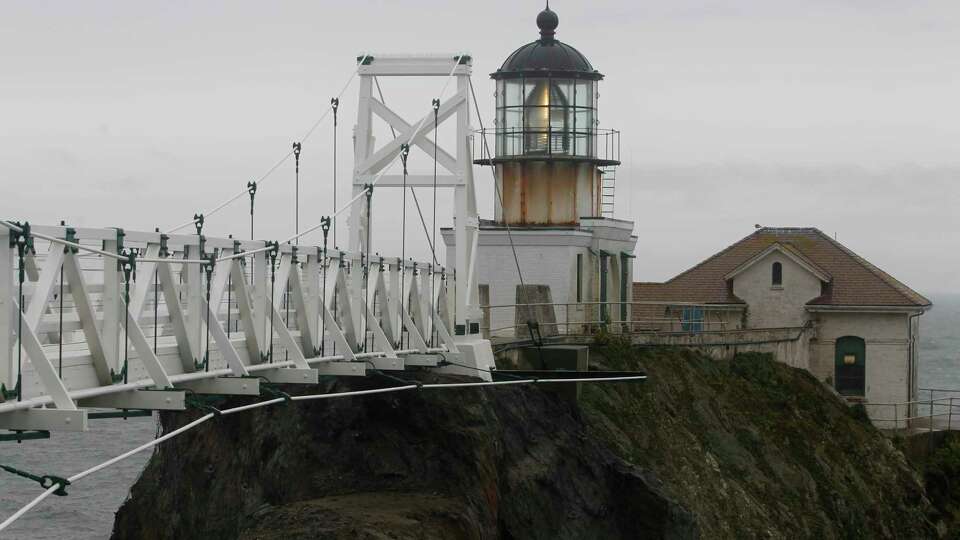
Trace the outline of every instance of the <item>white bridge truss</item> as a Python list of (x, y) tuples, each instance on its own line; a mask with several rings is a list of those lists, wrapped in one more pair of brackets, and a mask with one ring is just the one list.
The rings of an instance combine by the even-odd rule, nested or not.
[[(18, 233), (0, 226), (0, 380), (7, 393), (0, 407), (0, 430), (86, 430), (88, 408), (184, 410), (185, 394), (260, 395), (260, 382), (316, 384), (320, 375), (363, 376), (371, 370), (402, 370), (413, 366), (436, 367), (443, 358), (465, 360), (450, 334), (446, 307), (429, 314), (432, 302), (445, 307), (453, 278), (438, 266), (375, 256), (360, 263), (348, 252), (282, 244), (271, 250), (268, 242), (104, 229), (30, 228), (34, 249), (24, 249), (22, 307), (17, 298), (20, 291)], [(137, 253), (140, 260), (129, 273), (116, 258), (91, 254), (60, 243), (41, 240), (37, 234), (113, 253)], [(399, 295), (401, 272), (411, 285), (404, 298)], [(213, 265), (190, 263), (213, 255)], [(477, 370), (472, 375), (489, 380), (489, 373)]]
[[(323, 247), (205, 237), (200, 234), (166, 234), (107, 228), (70, 228), (66, 226), (29, 226), (0, 221), (0, 385), (0, 431), (86, 430), (90, 408), (134, 410), (183, 410), (190, 404), (188, 394), (261, 395), (261, 383), (317, 384), (320, 376), (363, 376), (373, 371), (397, 371), (419, 366), (490, 380), (494, 362), (489, 342), (479, 336), (480, 313), (475, 268), (478, 221), (472, 173), (469, 80), (471, 69), (469, 56), (378, 58), (369, 54), (360, 59), (360, 99), (356, 141), (355, 193), (350, 218), (350, 251), (327, 250)], [(373, 76), (446, 76), (456, 79), (457, 93), (438, 107), (437, 121), (457, 118), (457, 149), (436, 149), (438, 165), (446, 170), (437, 184), (455, 189), (454, 219), (458, 249), (455, 272), (435, 263), (369, 255), (368, 204), (361, 196), (366, 185), (402, 186), (396, 175), (383, 174), (406, 142), (433, 155), (434, 145), (427, 137), (435, 122), (433, 109), (418, 125), (408, 123), (372, 95)], [(370, 128), (374, 113), (395, 128), (397, 137), (376, 151)], [(413, 177), (407, 185), (426, 185), (427, 179)]]

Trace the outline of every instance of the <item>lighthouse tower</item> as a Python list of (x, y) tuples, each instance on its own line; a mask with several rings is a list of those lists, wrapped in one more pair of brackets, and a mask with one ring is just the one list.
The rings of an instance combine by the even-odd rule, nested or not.
[[(479, 135), (494, 142), (491, 155), (484, 152), (474, 163), (495, 168), (494, 220), (481, 220), (477, 255), (481, 305), (494, 306), (484, 311), (484, 330), (495, 336), (525, 335), (527, 319), (536, 318), (544, 334), (578, 332), (590, 327), (628, 321), (632, 296), (632, 262), (636, 242), (631, 221), (614, 219), (615, 171), (619, 162), (619, 131), (599, 128), (598, 83), (605, 77), (574, 47), (557, 39), (559, 17), (548, 5), (536, 18), (540, 38), (515, 50), (491, 76), (496, 82), (496, 116), (493, 129)], [(502, 305), (554, 303), (553, 308), (497, 308)], [(443, 231), (449, 258), (455, 253), (452, 231)]]
[(548, 7), (537, 16), (540, 38), (517, 49), (491, 77), (497, 82), (496, 99), (495, 162), (502, 201), (497, 196), (496, 221), (513, 225), (560, 225), (577, 223), (582, 216), (600, 216), (606, 211), (612, 212), (611, 184), (604, 190), (604, 172), (609, 178), (618, 162), (618, 132), (598, 129), (597, 86), (603, 77), (577, 49), (555, 38), (559, 17)]

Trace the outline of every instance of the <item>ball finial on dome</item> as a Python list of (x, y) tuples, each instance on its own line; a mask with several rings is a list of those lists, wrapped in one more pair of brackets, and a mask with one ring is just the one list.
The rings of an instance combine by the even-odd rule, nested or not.
[(556, 13), (551, 10), (549, 6), (549, 1), (547, 1), (546, 8), (538, 14), (536, 22), (540, 30), (540, 35), (543, 40), (554, 40), (555, 31), (559, 23), (559, 19)]

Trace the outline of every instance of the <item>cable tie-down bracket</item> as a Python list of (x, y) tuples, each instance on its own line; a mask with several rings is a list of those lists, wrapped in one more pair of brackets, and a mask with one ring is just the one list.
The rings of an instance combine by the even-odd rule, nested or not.
[(212, 413), (215, 417), (219, 417), (223, 414), (221, 410), (208, 403), (204, 402), (203, 400), (192, 395), (187, 395), (185, 398), (185, 403), (188, 407), (192, 407), (201, 411)]
[(287, 393), (280, 390), (273, 385), (272, 386), (266, 378), (262, 378), (268, 383), (260, 385), (261, 394), (266, 394), (275, 398), (282, 397), (286, 403), (292, 403), (292, 397)]
[(49, 489), (55, 486), (59, 486), (54, 494), (60, 496), (67, 496), (66, 487), (72, 483), (65, 478), (54, 475), (35, 475), (25, 471), (10, 466), (0, 465), (0, 468), (12, 474), (37, 482), (43, 489)]
[[(65, 228), (65, 241), (74, 244), (78, 244), (79, 240), (77, 236), (76, 229), (69, 227)], [(80, 250), (77, 248), (72, 246), (64, 245), (64, 254), (77, 254)]]

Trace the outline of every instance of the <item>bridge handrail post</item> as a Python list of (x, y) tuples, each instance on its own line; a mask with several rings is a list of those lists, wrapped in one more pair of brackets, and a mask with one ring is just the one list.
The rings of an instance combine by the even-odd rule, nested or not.
[(929, 423), (930, 421), (929, 430), (932, 433), (934, 429), (934, 407), (933, 394), (931, 390), (930, 410), (929, 415)]
[(948, 414), (947, 431), (950, 431), (952, 428), (952, 413), (954, 405), (953, 400), (954, 402), (954, 397), (950, 397), (949, 399), (949, 403), (948, 408), (949, 406)]
[(13, 277), (14, 273), (14, 250), (10, 243), (12, 236), (11, 231), (5, 227), (0, 227), (0, 383), (8, 390), (13, 390), (15, 385), (14, 376), (13, 359), (14, 335), (12, 302), (15, 293)]
[[(103, 308), (103, 321), (101, 331), (104, 355), (109, 370), (119, 373), (122, 368), (122, 362), (121, 343), (124, 337), (121, 332), (121, 323), (120, 314), (122, 279), (121, 264), (115, 258), (103, 257), (102, 261), (103, 279), (103, 289), (101, 297)], [(102, 241), (103, 250), (112, 254), (120, 255), (125, 248), (124, 242), (125, 234), (124, 229), (116, 228), (113, 237)]]

